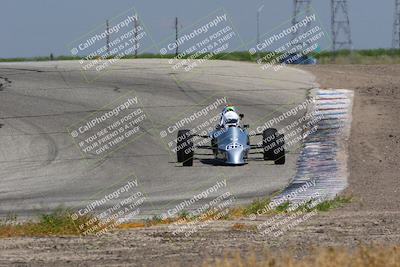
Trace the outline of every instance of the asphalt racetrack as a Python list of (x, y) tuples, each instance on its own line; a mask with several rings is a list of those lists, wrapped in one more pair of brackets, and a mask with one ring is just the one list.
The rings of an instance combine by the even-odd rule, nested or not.
[[(135, 218), (177, 212), (176, 206), (212, 187), (216, 189), (209, 197), (227, 192), (234, 196), (235, 204), (248, 203), (258, 197), (267, 196), (287, 185), (295, 172), (299, 143), (291, 147), (283, 167), (261, 160), (261, 154), (251, 154), (249, 164), (237, 167), (215, 165), (211, 159), (211, 151), (202, 151), (196, 156), (193, 167), (184, 167), (176, 163), (176, 157), (168, 144), (176, 138), (176, 130), (173, 126), (183, 119), (222, 99), (238, 107), (240, 112), (245, 114), (244, 123), (255, 129), (274, 117), (304, 102), (310, 89), (315, 85), (313, 76), (303, 71), (286, 67), (277, 71), (260, 69), (257, 64), (226, 61), (208, 61), (189, 72), (173, 70), (167, 60), (152, 59), (121, 60), (101, 72), (83, 71), (78, 61), (7, 63), (0, 64), (0, 195), (0, 217), (12, 213), (23, 217), (30, 216), (53, 209), (61, 205), (76, 210), (80, 210), (96, 200), (100, 200), (127, 185), (129, 181), (136, 181), (136, 185), (120, 195), (111, 197), (97, 206), (99, 210), (111, 207), (123, 198), (128, 197), (135, 192), (141, 192), (145, 198)], [(129, 98), (139, 100), (138, 106), (146, 116), (140, 127), (120, 149), (113, 148), (102, 156), (84, 153), (69, 132), (71, 125), (83, 124), (94, 115), (112, 109), (116, 102)], [(191, 129), (197, 127), (219, 113), (223, 104), (202, 118), (184, 122), (183, 128)], [(304, 115), (304, 110), (275, 125), (281, 128)], [(191, 210), (202, 205), (208, 199), (198, 199), (193, 203), (183, 205), (185, 210)]]

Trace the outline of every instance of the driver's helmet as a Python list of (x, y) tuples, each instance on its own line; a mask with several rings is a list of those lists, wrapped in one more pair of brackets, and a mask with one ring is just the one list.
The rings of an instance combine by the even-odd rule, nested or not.
[(229, 111), (237, 112), (236, 111), (236, 110), (234, 106), (228, 106), (228, 105), (224, 108), (223, 113), (224, 114)]
[(224, 126), (229, 127), (234, 126), (238, 126), (239, 124), (239, 118), (238, 114), (234, 111), (227, 111), (223, 116), (223, 122)]

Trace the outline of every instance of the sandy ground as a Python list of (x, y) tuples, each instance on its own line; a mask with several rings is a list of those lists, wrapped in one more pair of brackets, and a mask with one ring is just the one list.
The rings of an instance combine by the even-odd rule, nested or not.
[[(310, 246), (355, 246), (359, 244), (400, 244), (400, 199), (397, 194), (400, 189), (399, 171), (400, 129), (398, 114), (400, 110), (400, 65), (380, 66), (334, 65), (303, 67), (316, 75), (322, 87), (331, 88), (349, 88), (355, 90), (355, 100), (350, 148), (350, 185), (345, 193), (354, 196), (354, 202), (332, 212), (317, 214), (278, 237), (261, 235), (254, 227), (264, 222), (266, 218), (258, 218), (254, 222), (247, 219), (236, 221), (221, 221), (210, 224), (188, 237), (172, 234), (172, 230), (166, 227), (121, 231), (100, 237), (72, 238), (61, 237), (53, 238), (29, 238), (1, 239), (0, 244), (0, 266), (13, 263), (18, 266), (41, 266), (45, 265), (60, 266), (102, 266), (137, 265), (156, 266), (167, 263), (180, 263), (186, 266), (199, 264), (206, 258), (222, 257), (227, 253), (238, 251), (243, 254), (250, 253), (260, 254), (266, 249), (286, 249), (291, 248), (300, 253), (309, 251)], [(240, 223), (245, 226), (236, 231), (232, 225)]]

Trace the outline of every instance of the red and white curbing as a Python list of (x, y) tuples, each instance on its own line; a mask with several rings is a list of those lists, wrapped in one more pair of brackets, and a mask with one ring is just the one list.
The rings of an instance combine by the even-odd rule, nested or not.
[(315, 99), (314, 105), (307, 112), (312, 113), (321, 118), (314, 125), (314, 131), (304, 135), (303, 143), (303, 147), (297, 162), (297, 169), (296, 174), (289, 185), (277, 196), (272, 199), (276, 203), (280, 203), (289, 202), (293, 204), (317, 199), (321, 201), (335, 198), (339, 193), (347, 187), (348, 181), (348, 167), (347, 162), (348, 156), (347, 152), (350, 135), (352, 116), (352, 110), (354, 94), (352, 90), (342, 89), (331, 89), (327, 90), (319, 89), (313, 89), (309, 95)]

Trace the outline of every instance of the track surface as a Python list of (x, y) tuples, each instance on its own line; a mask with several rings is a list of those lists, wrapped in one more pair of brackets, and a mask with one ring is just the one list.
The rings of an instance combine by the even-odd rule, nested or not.
[[(125, 60), (119, 62), (98, 77), (98, 73), (85, 72), (83, 76), (77, 61), (0, 64), (0, 175), (0, 217), (12, 212), (22, 216), (28, 216), (54, 208), (62, 204), (68, 207), (83, 207), (95, 199), (100, 199), (126, 183), (129, 175), (133, 173), (137, 176), (141, 193), (146, 193), (147, 199), (141, 207), (140, 217), (159, 214), (221, 181), (221, 175), (227, 179), (226, 189), (236, 198), (236, 204), (247, 203), (257, 197), (268, 195), (285, 186), (294, 175), (297, 155), (295, 146), (287, 156), (287, 165), (275, 166), (267, 162), (254, 159), (248, 165), (237, 167), (216, 166), (196, 159), (193, 167), (188, 168), (180, 167), (162, 144), (159, 133), (173, 117), (179, 120), (183, 111), (188, 109), (199, 110), (202, 102), (212, 95), (225, 96), (245, 114), (245, 122), (251, 126), (289, 109), (304, 101), (308, 91), (315, 84), (313, 76), (297, 69), (285, 68), (279, 71), (262, 71), (256, 64), (224, 61), (209, 61), (191, 73), (180, 73), (173, 71), (166, 60)], [(119, 150), (100, 162), (86, 162), (73, 142), (66, 128), (132, 90), (136, 92), (147, 113), (154, 123), (140, 139)], [(292, 118), (283, 122), (278, 129), (303, 114), (299, 113)], [(106, 206), (114, 205), (111, 200)], [(251, 155), (255, 158), (260, 155)]]

